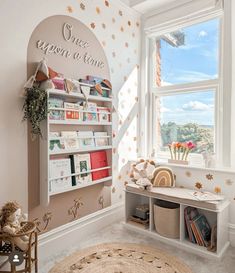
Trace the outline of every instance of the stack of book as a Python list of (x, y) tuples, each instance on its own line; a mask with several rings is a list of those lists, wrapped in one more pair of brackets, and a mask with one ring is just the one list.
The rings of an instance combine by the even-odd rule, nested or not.
[(190, 207), (186, 207), (184, 211), (186, 229), (188, 236), (190, 242), (197, 244), (200, 246), (208, 247), (210, 243), (211, 237), (211, 228), (208, 222), (206, 217), (202, 214), (200, 214), (196, 208)]

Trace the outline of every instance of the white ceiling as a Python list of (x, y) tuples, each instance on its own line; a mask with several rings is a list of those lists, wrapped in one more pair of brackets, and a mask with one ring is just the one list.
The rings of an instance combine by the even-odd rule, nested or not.
[(151, 11), (156, 10), (165, 6), (167, 7), (170, 4), (176, 2), (181, 2), (178, 0), (122, 0), (125, 4), (129, 4), (130, 7), (134, 9), (143, 14), (147, 13)]

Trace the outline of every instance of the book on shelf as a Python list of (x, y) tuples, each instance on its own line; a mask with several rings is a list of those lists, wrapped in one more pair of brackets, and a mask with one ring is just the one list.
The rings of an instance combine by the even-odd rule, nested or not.
[(79, 148), (79, 144), (77, 136), (77, 132), (75, 131), (61, 131), (61, 137), (65, 139), (63, 139), (64, 141), (65, 149), (68, 150), (77, 149)]
[[(96, 169), (106, 167), (108, 166), (107, 157), (106, 151), (98, 151), (96, 152), (91, 152), (90, 155), (91, 163), (91, 167), (92, 169)], [(101, 170), (92, 172), (92, 180), (98, 180), (109, 176), (109, 172), (108, 169), (103, 169), (105, 170)]]
[[(52, 108), (63, 108), (64, 101), (63, 100), (58, 98), (50, 97), (48, 101), (48, 105), (49, 109)], [(64, 111), (58, 110), (49, 110), (49, 119), (54, 120), (63, 120), (64, 118)]]
[(191, 225), (192, 220), (196, 217), (198, 217), (199, 214), (197, 209), (192, 207), (186, 207), (184, 210), (184, 214), (186, 229), (187, 233), (189, 237), (190, 242), (195, 243), (196, 243), (196, 239), (192, 230)]
[[(64, 108), (66, 109), (65, 114), (65, 119), (68, 120), (74, 119), (82, 121), (82, 112), (77, 112), (83, 109), (82, 108), (79, 104), (78, 104), (66, 102), (64, 102)], [(75, 110), (77, 111), (72, 111)], [(70, 110), (67, 110), (68, 109)]]
[(94, 132), (95, 141), (95, 145), (98, 146), (107, 146), (109, 145), (108, 138), (107, 139), (108, 133), (106, 132)]
[[(201, 238), (199, 233), (195, 225), (194, 219), (192, 222), (191, 220), (191, 225), (190, 223), (195, 239), (196, 239), (196, 243), (200, 246), (204, 246), (202, 238)], [(200, 217), (199, 215), (198, 217)]]
[(110, 109), (106, 107), (97, 107), (98, 117), (98, 121), (101, 122), (110, 122)]
[(90, 171), (91, 169), (90, 154), (76, 154), (74, 155), (70, 155), (71, 165), (71, 169), (72, 173), (77, 173), (86, 172), (72, 177), (73, 183), (74, 184), (76, 185), (81, 184), (84, 182), (90, 182), (92, 179)]
[[(50, 181), (50, 192), (65, 190), (71, 187), (72, 186), (71, 171), (71, 164), (70, 159), (56, 159), (54, 160), (50, 160), (49, 167), (49, 176), (51, 180)], [(64, 178), (60, 178), (58, 177), (66, 176), (68, 175), (69, 176)], [(57, 178), (58, 179), (53, 179), (53, 178)]]
[(78, 131), (77, 134), (79, 143), (79, 147), (81, 148), (88, 147), (94, 147), (95, 145), (93, 135), (93, 131)]
[(96, 122), (98, 121), (97, 112), (97, 104), (95, 103), (88, 102), (85, 111), (88, 111), (83, 113), (83, 121), (92, 122)]
[(211, 228), (208, 222), (206, 217), (203, 215), (201, 215), (198, 217), (193, 221), (199, 235), (202, 241), (204, 246), (208, 247), (209, 246), (209, 242), (211, 238)]

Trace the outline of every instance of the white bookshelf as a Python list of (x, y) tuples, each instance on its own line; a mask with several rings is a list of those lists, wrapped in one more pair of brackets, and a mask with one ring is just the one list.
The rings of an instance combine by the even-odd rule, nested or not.
[[(150, 192), (146, 190), (139, 190), (128, 188), (125, 191), (125, 223), (128, 228), (137, 231), (168, 244), (170, 244), (199, 255), (204, 257), (215, 258), (221, 258), (224, 254), (229, 246), (228, 220), (229, 208), (229, 201), (227, 200), (222, 201), (216, 208), (208, 207), (205, 202), (198, 201), (193, 203), (185, 199), (175, 198), (171, 196), (163, 196), (162, 194), (154, 193)], [(217, 248), (216, 252), (211, 252), (207, 250), (207, 248), (190, 242), (186, 235), (184, 215), (184, 209), (188, 206), (197, 208), (200, 213), (205, 215), (210, 225), (217, 224)], [(154, 215), (154, 204), (156, 204), (157, 200), (163, 200), (175, 203), (180, 205), (180, 235), (178, 239), (172, 239), (161, 235), (156, 231), (154, 221), (154, 217), (158, 217)], [(146, 229), (133, 225), (129, 221), (129, 217), (134, 214), (136, 206), (142, 204), (149, 204), (149, 227)]]
[[(80, 189), (86, 187), (91, 187), (100, 184), (108, 187), (112, 185), (112, 107), (112, 97), (111, 90), (107, 88), (101, 88), (110, 91), (110, 97), (105, 97), (90, 95), (88, 99), (89, 102), (95, 102), (97, 106), (106, 107), (111, 109), (109, 122), (94, 122), (75, 120), (69, 120), (65, 119), (61, 120), (53, 120), (49, 118), (49, 111), (48, 113), (48, 117), (46, 121), (42, 122), (41, 128), (43, 137), (40, 141), (40, 204), (44, 206), (48, 205), (50, 202), (50, 197), (56, 195)], [(69, 155), (87, 153), (95, 151), (100, 151), (105, 149), (107, 156), (108, 166), (106, 167), (79, 173), (71, 173), (71, 175), (50, 178), (49, 170), (50, 160), (61, 158), (69, 158)], [(66, 140), (66, 137), (50, 137), (50, 132), (60, 132), (62, 131), (84, 131), (107, 132), (107, 136), (102, 136), (102, 138), (107, 138), (109, 142), (107, 146), (88, 146), (69, 150), (63, 149), (52, 151), (49, 148), (51, 140)], [(84, 173), (90, 173), (108, 168), (109, 172), (109, 176), (101, 179), (87, 182), (82, 182), (76, 179), (77, 185), (60, 190), (54, 191), (50, 191), (50, 180), (68, 177), (77, 176)], [(77, 93), (67, 93), (66, 91), (55, 89), (47, 89), (48, 99), (52, 97), (62, 99), (66, 102), (75, 103), (85, 101), (83, 94)], [(52, 108), (48, 110), (70, 111), (72, 109), (60, 108)], [(92, 85), (81, 83), (79, 84), (82, 85), (93, 87)], [(100, 136), (93, 136), (94, 140)], [(81, 112), (89, 112), (83, 110)]]

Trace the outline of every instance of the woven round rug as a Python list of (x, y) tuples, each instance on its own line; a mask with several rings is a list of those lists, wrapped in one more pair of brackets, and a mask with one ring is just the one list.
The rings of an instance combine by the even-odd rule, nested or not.
[(87, 249), (81, 250), (69, 256), (62, 261), (58, 263), (51, 269), (49, 273), (192, 273), (191, 269), (176, 258), (160, 250), (144, 245), (120, 243), (113, 243), (109, 244), (104, 244), (91, 247)]

